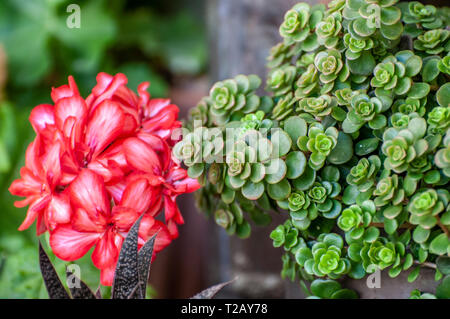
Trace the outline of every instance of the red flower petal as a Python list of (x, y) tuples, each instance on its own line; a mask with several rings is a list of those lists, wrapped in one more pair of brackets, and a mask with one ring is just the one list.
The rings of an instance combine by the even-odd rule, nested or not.
[(151, 203), (153, 195), (153, 191), (146, 179), (139, 179), (130, 183), (125, 189), (120, 202), (120, 206), (132, 208), (139, 213), (143, 213), (147, 211)]
[(71, 117), (75, 120), (73, 124), (76, 126), (76, 131), (77, 139), (78, 141), (82, 133), (81, 130), (84, 125), (86, 119), (87, 113), (87, 107), (85, 102), (83, 98), (79, 96), (71, 96), (73, 97), (68, 97), (58, 100), (55, 106), (55, 118), (56, 126), (65, 133), (65, 136), (71, 136), (71, 132), (70, 128), (65, 124), (67, 119)]
[(71, 261), (76, 260), (84, 256), (97, 242), (102, 234), (97, 233), (81, 232), (76, 231), (69, 225), (58, 225), (55, 229), (50, 235), (50, 245), (53, 251), (57, 257), (63, 260), (67, 261)]
[(31, 225), (39, 215), (42, 215), (44, 211), (51, 199), (50, 195), (44, 197), (40, 197), (35, 201), (31, 204), (27, 212), (26, 218), (20, 226), (18, 230), (22, 231), (30, 227)]
[(42, 104), (37, 106), (31, 111), (29, 118), (29, 120), (32, 126), (36, 133), (40, 133), (46, 126), (47, 125), (54, 125), (55, 123), (54, 113), (54, 109), (53, 105), (46, 104)]
[(118, 104), (107, 100), (98, 106), (90, 119), (86, 129), (85, 142), (91, 150), (91, 155), (93, 159), (100, 153), (119, 136), (122, 132), (124, 117), (124, 115)]
[(94, 264), (97, 268), (102, 269), (110, 267), (115, 265), (119, 256), (119, 251), (115, 241), (115, 236), (112, 231), (106, 231), (98, 242), (92, 254), (92, 260)]
[(74, 79), (71, 75), (68, 78), (68, 85), (63, 85), (57, 88), (52, 88), (51, 96), (52, 100), (56, 103), (58, 100), (66, 97), (70, 97), (75, 95), (79, 95), (79, 91)]
[(70, 196), (72, 204), (76, 207), (84, 208), (93, 220), (99, 218), (99, 214), (106, 216), (110, 216), (110, 205), (105, 186), (101, 177), (88, 169), (84, 169), (72, 183), (70, 186)]
[(108, 268), (101, 269), (100, 274), (100, 284), (104, 286), (112, 286), (114, 278), (116, 265), (115, 265)]
[(56, 224), (65, 224), (70, 222), (71, 214), (72, 213), (70, 203), (69, 197), (65, 192), (60, 194), (54, 194), (48, 206), (47, 211), (48, 221), (50, 225), (56, 226)]
[(159, 158), (155, 152), (145, 143), (137, 138), (130, 138), (125, 141), (123, 145), (127, 162), (136, 169), (145, 172), (156, 174), (160, 174), (161, 170), (161, 166)]
[(139, 217), (140, 215), (137, 211), (131, 208), (127, 207), (119, 206), (115, 206), (112, 211), (112, 220), (117, 228), (122, 232), (128, 232), (131, 227)]

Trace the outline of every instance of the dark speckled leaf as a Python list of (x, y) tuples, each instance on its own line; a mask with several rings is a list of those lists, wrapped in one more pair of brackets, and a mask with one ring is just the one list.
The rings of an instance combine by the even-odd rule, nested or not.
[(80, 279), (73, 273), (68, 270), (66, 270), (66, 274), (67, 278), (71, 277), (75, 277), (76, 281), (79, 283), (80, 287), (74, 287), (72, 288), (69, 286), (70, 291), (73, 299), (97, 299), (97, 298), (89, 287)]
[(133, 293), (139, 282), (138, 267), (138, 235), (139, 227), (142, 217), (142, 215), (131, 228), (126, 238), (123, 243), (116, 268), (114, 278), (111, 297), (113, 299), (128, 299)]
[(155, 234), (143, 245), (139, 251), (138, 256), (138, 262), (139, 280), (140, 280), (139, 284), (140, 288), (135, 295), (135, 298), (145, 299), (146, 295), (146, 289), (150, 271), (151, 263), (155, 241), (157, 234)]
[(210, 299), (214, 298), (217, 293), (221, 291), (224, 287), (230, 284), (236, 280), (236, 278), (230, 281), (215, 285), (197, 294), (190, 298), (191, 299)]
[(70, 299), (70, 297), (59, 278), (55, 269), (50, 261), (48, 256), (42, 246), (41, 242), (39, 240), (39, 260), (41, 272), (50, 299)]

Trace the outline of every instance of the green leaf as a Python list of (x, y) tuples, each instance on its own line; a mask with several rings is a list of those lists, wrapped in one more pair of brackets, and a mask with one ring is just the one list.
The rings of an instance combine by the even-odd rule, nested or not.
[(438, 254), (436, 255), (441, 255), (446, 254), (448, 250), (448, 246), (450, 245), (450, 241), (446, 234), (442, 233), (436, 237), (431, 241), (429, 249), (431, 253)]
[(365, 76), (372, 74), (374, 68), (376, 64), (375, 60), (371, 53), (368, 51), (363, 51), (361, 55), (358, 59), (352, 60), (347, 60), (346, 62), (351, 72), (355, 74), (362, 75), (367, 75)]
[(420, 226), (418, 226), (414, 229), (413, 234), (413, 240), (418, 243), (424, 243), (428, 238), (430, 234), (430, 230), (429, 229), (425, 229)]
[(345, 288), (346, 289), (341, 289), (332, 294), (331, 299), (358, 299), (359, 297), (357, 293), (353, 290)]
[(450, 104), (450, 83), (448, 82), (439, 88), (439, 89), (436, 94), (436, 98), (439, 104), (444, 107), (448, 107)]
[(411, 283), (415, 281), (418, 277), (420, 273), (420, 266), (418, 266), (414, 268), (409, 274), (407, 279), (409, 283)]
[(287, 168), (286, 177), (290, 179), (295, 179), (301, 176), (304, 172), (306, 167), (307, 161), (305, 156), (302, 152), (296, 151), (298, 152), (290, 152), (287, 156), (285, 160), (285, 161)]
[(236, 232), (237, 236), (243, 239), (247, 238), (250, 236), (251, 232), (251, 227), (249, 223), (245, 220), (242, 223), (237, 225)]
[(316, 171), (307, 165), (305, 171), (298, 179), (292, 180), (292, 183), (295, 189), (304, 191), (309, 189), (314, 183), (316, 178)]
[(266, 172), (265, 181), (270, 184), (274, 184), (279, 182), (284, 178), (285, 178), (287, 172), (287, 168), (286, 164), (282, 159), (278, 158), (274, 159), (273, 159), (267, 164), (266, 165)]
[(440, 272), (445, 275), (449, 275), (450, 273), (450, 257), (446, 256), (439, 256), (436, 261), (436, 265)]
[(422, 77), (423, 81), (427, 82), (431, 82), (432, 81), (438, 76), (440, 72), (438, 68), (439, 58), (431, 58), (425, 62), (422, 72)]
[(307, 125), (306, 121), (298, 116), (292, 116), (285, 120), (284, 125), (284, 130), (290, 137), (292, 141), (297, 141), (300, 136), (306, 136), (307, 132)]
[(289, 197), (289, 196), (291, 192), (291, 187), (287, 179), (285, 179), (276, 184), (268, 184), (267, 187), (268, 194), (272, 199), (277, 200), (283, 200)]
[(430, 91), (430, 85), (426, 83), (420, 82), (418, 82), (413, 84), (409, 92), (408, 93), (408, 97), (416, 99), (420, 99), (426, 96), (427, 96)]
[(349, 161), (353, 155), (353, 142), (350, 136), (342, 132), (339, 132), (337, 143), (335, 147), (330, 153), (327, 158), (330, 163), (338, 165), (343, 164)]
[(279, 157), (286, 155), (289, 151), (292, 145), (292, 141), (289, 135), (281, 129), (276, 129), (274, 133), (273, 131), (270, 141), (271, 140), (273, 147), (273, 154)]
[(442, 299), (450, 299), (450, 277), (448, 274), (443, 280), (440, 285), (436, 288), (436, 297)]
[(264, 184), (261, 182), (257, 183), (253, 183), (249, 181), (243, 186), (242, 191), (243, 196), (250, 200), (256, 200), (261, 197), (264, 192)]
[(337, 282), (333, 280), (315, 279), (311, 284), (310, 290), (314, 295), (319, 297), (321, 298), (328, 299), (337, 291), (341, 289), (341, 285)]

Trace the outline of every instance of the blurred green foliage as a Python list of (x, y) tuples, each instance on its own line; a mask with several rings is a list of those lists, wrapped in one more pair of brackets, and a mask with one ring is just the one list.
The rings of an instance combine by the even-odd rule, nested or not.
[[(97, 72), (103, 71), (113, 74), (121, 72), (127, 75), (130, 88), (135, 90), (141, 81), (151, 81), (150, 92), (154, 97), (167, 96), (170, 85), (178, 77), (194, 77), (204, 72), (207, 60), (205, 30), (202, 21), (204, 0), (174, 0), (169, 2), (165, 0), (130, 1), (122, 0), (1, 0), (0, 5), (0, 46), (6, 53), (8, 78), (3, 99), (0, 104), (0, 298), (43, 298), (47, 296), (39, 270), (37, 242), (34, 226), (22, 233), (16, 231), (26, 213), (26, 208), (18, 209), (13, 206), (13, 202), (18, 199), (10, 195), (8, 188), (12, 181), (19, 177), (19, 170), (23, 166), (26, 147), (35, 136), (28, 119), (31, 109), (38, 104), (51, 103), (50, 95), (51, 87), (66, 84), (68, 75), (73, 75), (84, 97), (95, 84)], [(76, 262), (81, 268), (82, 279), (91, 287), (98, 287), (100, 273), (92, 266), (89, 254)], [(72, 13), (66, 11), (67, 5), (77, 3), (81, 9), (81, 28), (68, 28), (65, 21)], [(65, 263), (50, 255), (61, 278), (65, 279)], [(0, 62), (0, 73), (6, 73)], [(108, 296), (108, 288), (101, 291)], [(46, 242), (46, 237), (42, 236), (41, 241)], [(0, 82), (0, 94), (3, 89)]]

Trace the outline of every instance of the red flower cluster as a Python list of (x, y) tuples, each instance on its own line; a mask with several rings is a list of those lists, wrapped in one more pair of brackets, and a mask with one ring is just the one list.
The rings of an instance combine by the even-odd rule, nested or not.
[[(81, 97), (74, 80), (71, 76), (67, 85), (52, 89), (51, 95), (54, 105), (44, 104), (36, 106), (31, 112), (30, 121), (37, 135), (34, 141), (27, 147), (25, 167), (20, 170), (21, 178), (13, 182), (9, 189), (12, 194), (27, 198), (15, 203), (16, 207), (29, 206), (27, 215), (19, 230), (25, 230), (37, 219), (37, 235), (49, 230), (51, 247), (56, 256), (69, 262), (81, 258), (93, 247), (92, 260), (95, 266), (101, 270), (101, 284), (111, 286), (115, 268), (123, 241), (130, 228), (139, 217), (144, 213), (139, 232), (139, 248), (157, 231), (154, 253), (159, 252), (178, 236), (177, 225), (184, 222), (175, 200), (179, 194), (195, 191), (200, 187), (197, 181), (188, 177), (186, 171), (171, 154), (171, 148), (176, 141), (172, 140), (172, 132), (182, 125), (177, 119), (179, 108), (166, 99), (151, 99), (146, 90), (150, 83), (142, 83), (138, 88), (139, 96), (127, 87), (127, 77), (121, 73), (113, 76), (100, 72), (97, 77), (97, 84), (85, 100)], [(165, 215), (162, 221), (155, 219), (163, 210)]]

